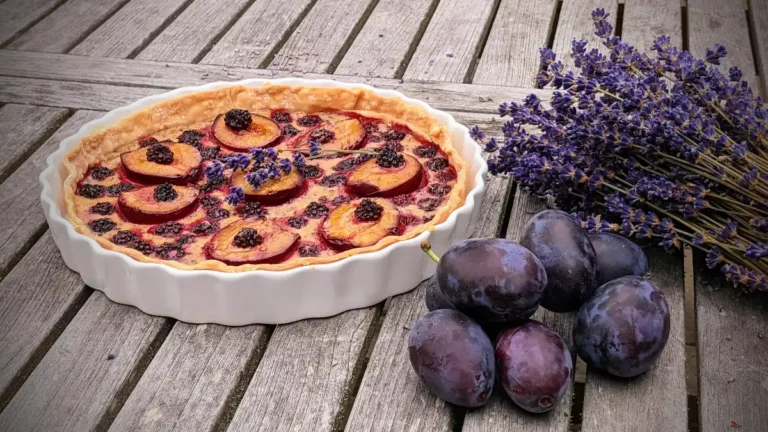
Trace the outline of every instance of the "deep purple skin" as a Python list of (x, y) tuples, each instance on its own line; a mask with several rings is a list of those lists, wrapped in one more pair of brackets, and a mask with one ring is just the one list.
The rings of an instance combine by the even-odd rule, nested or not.
[(456, 308), (484, 325), (492, 323), (516, 323), (531, 317), (538, 307), (547, 284), (547, 276), (544, 268), (539, 261), (530, 251), (515, 243), (504, 239), (470, 239), (455, 244), (441, 257), (436, 273), (438, 284), (443, 294)]
[(428, 310), (432, 311), (440, 309), (456, 309), (440, 290), (436, 275), (434, 275), (428, 280), (427, 284), (425, 300)]
[(529, 249), (539, 259), (546, 270), (548, 283), (540, 305), (553, 312), (565, 312), (577, 310), (596, 288), (597, 262), (595, 251), (585, 231), (578, 226), (567, 213), (556, 210), (546, 210), (537, 214), (526, 223), (520, 244)]
[(411, 329), (408, 348), (411, 365), (428, 390), (438, 397), (450, 403), (464, 407), (473, 408), (483, 406), (489, 399), (494, 385), (495, 369), (493, 347), (490, 340), (479, 325), (464, 314), (455, 310), (442, 309), (430, 312), (418, 319)]
[(631, 275), (640, 276), (644, 275), (648, 269), (648, 262), (644, 253), (640, 247), (628, 239), (619, 235), (608, 233), (589, 233), (588, 236), (595, 250), (598, 267), (597, 282), (598, 287), (608, 282), (622, 277)]
[(600, 287), (591, 298), (582, 307), (578, 313), (573, 335), (576, 352), (589, 365), (619, 377), (634, 377), (648, 370), (661, 354), (669, 335), (670, 325), (669, 308), (662, 291), (649, 281), (637, 276), (627, 276), (610, 282)]
[(571, 384), (571, 375), (573, 368), (572, 357), (566, 345), (560, 336), (548, 327), (538, 321), (530, 320), (519, 326), (508, 329), (497, 337), (495, 352), (498, 370), (504, 389), (513, 402), (525, 410), (534, 413), (540, 413), (552, 410), (563, 398)]

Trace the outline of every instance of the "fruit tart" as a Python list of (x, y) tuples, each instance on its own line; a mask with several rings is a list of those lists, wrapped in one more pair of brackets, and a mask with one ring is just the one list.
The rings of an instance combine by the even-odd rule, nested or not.
[(433, 229), (464, 203), (467, 181), (466, 164), (453, 146), (449, 132), (421, 108), (399, 99), (385, 98), (364, 88), (331, 88), (267, 85), (258, 87), (232, 86), (186, 95), (147, 107), (81, 139), (63, 161), (68, 174), (63, 185), (67, 217), (78, 232), (94, 239), (102, 246), (129, 256), (139, 261), (161, 263), (185, 270), (202, 269), (235, 272), (250, 270), (283, 270), (338, 261), (354, 255), (373, 252)]

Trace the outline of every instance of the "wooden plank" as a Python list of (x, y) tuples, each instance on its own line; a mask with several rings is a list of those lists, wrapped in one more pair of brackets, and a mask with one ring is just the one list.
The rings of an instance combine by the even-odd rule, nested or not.
[[(539, 68), (537, 47), (545, 46), (552, 24), (549, 20), (554, 19), (555, 4), (544, 3), (540, 9), (524, 2), (506, 1), (501, 4), (475, 77), (476, 82), (532, 85)], [(469, 432), (514, 431), (568, 431), (573, 389), (569, 389), (562, 402), (550, 413), (543, 415), (530, 415), (513, 403), (499, 383), (485, 409), (468, 411), (465, 418), (463, 430)], [(545, 208), (545, 202), (530, 195), (526, 191), (518, 189), (515, 195), (505, 235), (510, 240), (519, 241), (525, 223), (534, 215)], [(547, 324), (563, 338), (572, 353), (572, 327), (575, 313), (558, 314), (539, 308), (533, 318)], [(509, 62), (515, 66), (510, 71)]]
[(31, 244), (37, 236), (44, 232), (45, 220), (40, 203), (40, 185), (37, 177), (46, 165), (45, 160), (58, 146), (62, 139), (76, 132), (81, 125), (102, 115), (98, 113), (81, 111), (76, 113), (36, 150), (29, 158), (0, 185), (0, 200), (4, 205), (0, 207), (0, 245), (0, 276), (5, 275)]
[(210, 47), (220, 33), (226, 30), (233, 20), (240, 15), (248, 4), (250, 0), (196, 0), (180, 14), (178, 18), (154, 39), (136, 58), (145, 60), (168, 61), (194, 63), (205, 50)]
[(672, 45), (682, 48), (682, 24), (680, 0), (634, 0), (629, 2), (625, 2), (622, 29), (622, 39), (633, 45), (641, 52), (651, 52), (654, 40), (662, 35), (670, 36)]
[[(647, 373), (633, 380), (615, 380), (590, 369), (585, 389), (582, 431), (632, 431), (661, 430), (684, 430), (688, 427), (685, 358), (685, 333), (684, 306), (685, 302), (682, 252), (671, 255), (658, 248), (652, 247), (645, 250), (650, 266), (650, 280), (663, 290), (670, 308), (671, 326), (670, 336), (661, 358)], [(679, 0), (652, 0), (635, 2), (625, 5), (623, 37), (641, 49), (649, 49), (656, 37), (661, 34), (669, 35), (675, 44), (682, 40)], [(638, 422), (641, 417), (644, 421)]]
[(8, 46), (13, 49), (27, 51), (62, 53), (67, 52), (104, 20), (120, 8), (128, 0), (69, 0), (39, 22)]
[(54, 9), (65, 0), (7, 0), (0, 4), (0, 45), (6, 43), (19, 33)]
[(450, 430), (453, 423), (450, 406), (430, 393), (414, 373), (409, 362), (407, 349), (409, 328), (419, 317), (427, 312), (424, 300), (426, 283), (422, 283), (414, 291), (392, 298), (348, 420), (345, 430), (354, 431), (429, 431)]
[(154, 339), (162, 340), (163, 333), (167, 331), (166, 318), (147, 316), (137, 309), (113, 303), (100, 292), (94, 292), (48, 352), (0, 416), (0, 431), (51, 431), (90, 430), (96, 428), (103, 419), (108, 419), (120, 405), (114, 400), (120, 390), (133, 378), (132, 373), (151, 349)]
[[(568, 430), (571, 407), (572, 388), (568, 391), (563, 400), (552, 412), (542, 415), (530, 415), (515, 405), (506, 394), (499, 382), (488, 404), (481, 410), (474, 410), (468, 411), (465, 418), (463, 431), (468, 432), (517, 431), (533, 432), (538, 431), (560, 431), (564, 432)], [(532, 216), (546, 208), (545, 202), (528, 194), (522, 190), (517, 190), (513, 204), (505, 238), (515, 241), (519, 241), (524, 225)], [(573, 354), (572, 327), (575, 313), (554, 313), (539, 307), (533, 318), (546, 324), (559, 334)]]
[[(104, 110), (121, 106), (147, 96), (167, 91), (159, 88), (69, 82), (0, 76), (0, 102), (21, 103), (72, 108)], [(376, 87), (396, 90), (406, 95), (423, 100), (435, 108), (448, 111), (458, 109), (476, 112), (492, 113), (496, 112), (500, 101), (520, 100), (532, 92), (537, 94), (544, 100), (548, 99), (551, 92), (547, 90), (536, 90), (523, 88), (440, 83), (407, 82), (401, 85), (396, 80), (372, 79), (376, 81)], [(350, 77), (322, 75), (325, 79), (333, 78), (339, 81), (372, 83), (358, 77)], [(182, 76), (177, 82), (169, 75), (163, 84), (166, 88), (175, 88), (185, 84)], [(146, 78), (137, 78), (138, 82)], [(86, 60), (90, 57), (79, 57)]]
[(754, 37), (754, 49), (757, 61), (759, 78), (762, 88), (763, 101), (768, 100), (768, 0), (749, 0), (749, 16), (751, 27)]
[[(661, 356), (648, 372), (631, 380), (620, 380), (597, 373), (590, 368), (585, 390), (582, 431), (617, 431), (686, 430), (688, 425), (685, 359), (684, 316), (684, 285), (682, 251), (671, 256), (655, 246), (645, 250), (648, 257), (650, 281), (662, 289), (669, 306), (671, 323), (669, 339)], [(722, 427), (715, 430), (726, 430)]]
[(594, 28), (591, 13), (595, 8), (602, 8), (611, 15), (607, 20), (615, 27), (618, 5), (617, 0), (564, 0), (562, 6), (552, 48), (564, 65), (568, 68), (573, 66), (573, 61), (570, 57), (572, 40), (588, 40), (588, 49), (597, 48), (602, 48), (599, 38), (594, 35)]
[(554, 23), (555, 13), (558, 1), (550, 0), (535, 2), (520, 0), (502, 0), (472, 82), (483, 84), (510, 85), (527, 87), (533, 85), (540, 66), (538, 50), (546, 45)]
[(369, 76), (395, 78), (403, 74), (409, 52), (416, 48), (414, 43), (418, 43), (419, 33), (427, 24), (438, 2), (434, 0), (380, 0), (375, 9), (335, 71), (336, 74), (355, 76)]
[(0, 284), (0, 344), (3, 348), (0, 352), (0, 411), (6, 405), (11, 396), (31, 371), (27, 365), (39, 360), (53, 341), (50, 337), (56, 335), (66, 323), (68, 317), (74, 315), (77, 303), (83, 301), (86, 289), (78, 274), (68, 269), (64, 263), (50, 233), (46, 233), (32, 248), (29, 252)]
[(426, 79), (440, 81), (463, 82), (467, 76), (481, 46), (484, 34), (489, 26), (494, 9), (495, 0), (443, 0), (439, 4), (415, 53), (404, 74), (404, 80), (419, 80)]
[(159, 28), (173, 16), (189, 0), (167, 0), (163, 1), (149, 0), (132, 0), (116, 13), (106, 22), (98, 28), (72, 50), (71, 54), (105, 57), (127, 58), (151, 39)]
[(371, 328), (376, 318), (376, 307), (346, 312), (330, 319), (308, 320), (277, 327), (272, 336), (263, 357), (233, 418), (229, 431), (267, 430), (272, 431), (318, 431), (337, 430), (343, 427), (345, 405), (351, 401), (354, 386), (361, 371), (361, 359), (364, 355)]
[(58, 108), (36, 107), (10, 104), (0, 108), (0, 153), (2, 157), (0, 161), (0, 183), (23, 162), (24, 158), (35, 150), (37, 146), (61, 124), (67, 114), (67, 110)]
[(729, 430), (748, 431), (764, 431), (768, 422), (768, 411), (765, 404), (768, 399), (768, 311), (768, 295), (740, 295), (739, 290), (726, 281), (720, 272), (707, 270), (702, 259), (694, 260), (699, 356), (699, 400), (700, 430), (704, 432)]
[(31, 104), (79, 109), (102, 110), (110, 110), (126, 105), (144, 97), (164, 92), (165, 90), (153, 88), (128, 87), (55, 81), (0, 77), (0, 100), (12, 103)]
[(178, 322), (173, 328), (111, 426), (109, 431), (130, 431), (137, 430), (170, 431), (213, 430), (217, 420), (226, 406), (228, 396), (238, 383), (243, 372), (250, 378), (249, 360), (261, 353), (266, 344), (267, 330), (265, 326), (228, 327), (216, 325), (192, 325)]
[(371, 7), (375, 4), (374, 0), (318, 0), (312, 9), (302, 21), (268, 67), (272, 69), (319, 73), (331, 71), (338, 63), (337, 56), (343, 51), (348, 39), (355, 34), (359, 22), (365, 19)]
[[(424, 300), (426, 283), (422, 283), (414, 291), (392, 298), (352, 409), (346, 430), (357, 431), (389, 431), (412, 430), (416, 431), (449, 430), (453, 423), (450, 406), (429, 393), (413, 371), (407, 356), (408, 330), (419, 317), (427, 312)], [(509, 183), (502, 181), (488, 183), (484, 198), (480, 205), (479, 218), (471, 237), (498, 237), (510, 192)], [(435, 251), (440, 254), (445, 251)]]
[(203, 59), (200, 63), (254, 68), (267, 66), (262, 64), (270, 58), (281, 41), (288, 37), (294, 29), (294, 23), (302, 17), (313, 5), (313, 0), (256, 0)]
[(718, 43), (724, 46), (728, 53), (727, 57), (721, 60), (720, 70), (727, 74), (730, 67), (735, 66), (739, 67), (743, 73), (743, 77), (758, 92), (748, 26), (743, 0), (688, 0), (687, 4), (689, 49), (694, 56), (704, 59), (707, 48), (711, 48)]
[[(296, 76), (312, 79), (333, 79), (351, 83), (363, 83), (377, 87), (397, 90), (428, 102), (434, 107), (447, 110), (459, 108), (469, 111), (496, 113), (499, 102), (507, 100), (521, 100), (531, 92), (535, 93), (543, 100), (549, 100), (552, 91), (518, 87), (426, 81), (406, 81), (402, 83), (396, 79), (291, 72), (287, 71), (252, 69), (210, 65), (193, 65), (177, 63), (76, 56), (44, 53), (33, 53), (5, 50), (0, 50), (0, 75), (24, 78), (37, 78), (50, 80), (165, 88), (170, 89), (219, 81), (229, 81), (247, 78), (260, 78), (265, 79)], [(4, 77), (0, 91), (7, 86), (17, 87)]]

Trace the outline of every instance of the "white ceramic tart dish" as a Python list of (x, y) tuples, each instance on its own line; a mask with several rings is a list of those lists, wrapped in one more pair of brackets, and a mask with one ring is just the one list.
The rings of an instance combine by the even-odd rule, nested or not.
[[(284, 79), (225, 82), (183, 88), (147, 98), (115, 110), (83, 126), (78, 133), (62, 141), (58, 150), (48, 157), (46, 169), (40, 174), (42, 204), (51, 232), (67, 266), (79, 273), (86, 284), (105, 293), (112, 301), (135, 306), (149, 314), (171, 317), (185, 322), (233, 325), (285, 323), (307, 318), (331, 316), (347, 310), (374, 305), (388, 297), (408, 291), (435, 271), (435, 264), (421, 251), (420, 242), (428, 238), (438, 252), (467, 237), (478, 215), (487, 169), (479, 146), (470, 138), (468, 129), (455, 121), (450, 115), (394, 91), (332, 81), (288, 78)], [(309, 113), (338, 113), (371, 117), (391, 126), (406, 125), (414, 136), (421, 135), (436, 145), (456, 172), (449, 192), (416, 228), (392, 232), (375, 243), (346, 250), (309, 255), (283, 262), (231, 265), (208, 257), (196, 262), (167, 260), (143, 254), (138, 250), (116, 245), (114, 238), (93, 234), (83, 217), (79, 183), (91, 167), (138, 148), (142, 137), (157, 135), (161, 140), (175, 138), (163, 136), (163, 131), (178, 132), (193, 124), (197, 127), (232, 108), (242, 108), (254, 113), (262, 109)], [(345, 137), (346, 129), (336, 130), (337, 141)], [(234, 217), (221, 220), (223, 231)]]

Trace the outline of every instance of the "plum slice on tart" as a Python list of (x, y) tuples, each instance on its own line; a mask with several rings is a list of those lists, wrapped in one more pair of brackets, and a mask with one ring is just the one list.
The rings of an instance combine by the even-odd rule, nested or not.
[(246, 179), (247, 173), (241, 170), (234, 172), (230, 180), (231, 185), (242, 188), (247, 202), (256, 202), (267, 205), (278, 205), (286, 202), (298, 195), (301, 191), (304, 183), (304, 177), (298, 169), (292, 169), (289, 173), (284, 174), (280, 177), (269, 180), (257, 189), (252, 186)]
[(325, 242), (338, 251), (374, 245), (382, 239), (395, 233), (399, 224), (399, 211), (392, 203), (387, 200), (379, 198), (363, 198), (344, 203), (332, 210), (321, 226), (320, 232)]
[(200, 192), (197, 188), (186, 186), (175, 186), (167, 183), (156, 186), (147, 186), (120, 193), (118, 201), (119, 214), (127, 221), (138, 224), (158, 224), (183, 218), (192, 212), (197, 207)]
[(204, 248), (207, 258), (218, 260), (230, 265), (273, 263), (280, 262), (293, 252), (301, 237), (297, 234), (284, 229), (274, 222), (263, 220), (242, 220), (226, 226), (213, 236)]
[(283, 131), (279, 124), (271, 119), (261, 115), (238, 109), (233, 109), (224, 114), (218, 115), (212, 124), (212, 133), (215, 139), (228, 149), (238, 152), (245, 152), (257, 148), (266, 148), (277, 144), (282, 136)]
[(364, 146), (366, 142), (366, 131), (362, 123), (356, 118), (348, 117), (329, 123), (322, 123), (310, 129), (306, 130), (289, 142), (286, 146), (288, 148), (302, 148), (304, 153), (308, 153), (309, 143), (315, 142), (321, 145), (324, 151), (343, 150), (355, 150)]
[(416, 158), (408, 154), (399, 154), (390, 149), (383, 149), (378, 156), (363, 163), (353, 170), (347, 179), (346, 188), (350, 194), (363, 197), (390, 197), (410, 193), (418, 189), (422, 182), (423, 172), (422, 166)]
[(158, 184), (166, 182), (181, 185), (187, 184), (196, 181), (199, 177), (202, 158), (200, 153), (195, 147), (185, 144), (164, 141), (156, 144), (123, 153), (120, 156), (121, 163), (128, 178), (134, 181), (145, 184)]

